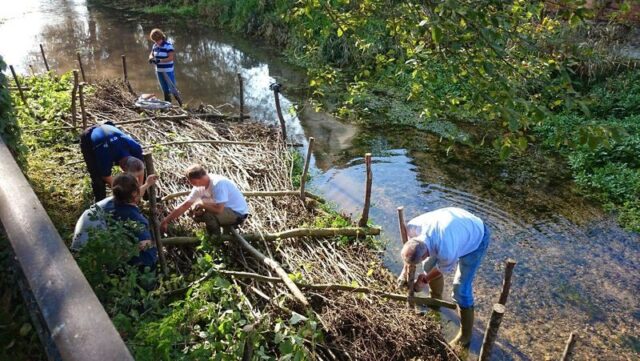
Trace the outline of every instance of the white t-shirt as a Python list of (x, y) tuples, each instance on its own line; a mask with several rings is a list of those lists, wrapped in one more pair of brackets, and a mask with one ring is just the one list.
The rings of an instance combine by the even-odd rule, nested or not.
[(464, 209), (448, 207), (425, 213), (409, 221), (407, 228), (409, 237), (416, 237), (425, 242), (430, 256), (424, 261), (423, 266), (427, 272), (437, 265), (438, 269), (443, 272), (451, 272), (456, 266), (458, 259), (476, 250), (479, 246), (484, 236), (484, 224), (482, 220)]
[(186, 201), (193, 202), (201, 201), (204, 203), (213, 203), (217, 204), (224, 203), (226, 208), (229, 208), (239, 214), (244, 215), (248, 214), (248, 206), (244, 197), (234, 182), (226, 177), (214, 174), (208, 174), (210, 181), (208, 187), (195, 187), (194, 186)]

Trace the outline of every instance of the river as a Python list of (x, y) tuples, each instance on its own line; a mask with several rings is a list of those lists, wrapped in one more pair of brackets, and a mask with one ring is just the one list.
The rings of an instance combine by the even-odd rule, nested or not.
[[(509, 257), (517, 260), (511, 292), (493, 360), (531, 360), (558, 359), (570, 332), (577, 331), (576, 359), (640, 360), (640, 301), (636, 294), (640, 289), (640, 236), (623, 231), (610, 216), (577, 195), (558, 160), (541, 157), (533, 170), (529, 162), (515, 167), (483, 157), (482, 150), (459, 146), (452, 148), (435, 136), (412, 129), (365, 127), (342, 123), (329, 114), (315, 111), (304, 99), (305, 78), (302, 70), (287, 64), (277, 50), (255, 39), (249, 40), (200, 26), (119, 11), (89, 4), (84, 0), (25, 0), (9, 3), (4, 0), (0, 21), (1, 55), (21, 73), (28, 73), (30, 63), (36, 72), (44, 71), (38, 44), (43, 44), (51, 68), (60, 73), (77, 67), (76, 51), (80, 51), (89, 81), (99, 78), (117, 78), (122, 76), (121, 55), (126, 53), (130, 83), (139, 92), (159, 92), (153, 69), (146, 61), (150, 47), (147, 35), (154, 26), (163, 28), (177, 48), (176, 79), (185, 101), (191, 103), (229, 104), (229, 112), (239, 104), (237, 74), (241, 73), (245, 84), (245, 107), (253, 118), (276, 124), (275, 106), (269, 84), (276, 81), (285, 85), (282, 103), (289, 133), (295, 141), (303, 142), (309, 135), (316, 139), (312, 160), (312, 189), (335, 204), (338, 210), (358, 216), (363, 203), (364, 185), (363, 153), (373, 153), (373, 182), (371, 220), (384, 228), (383, 239), (388, 240), (384, 265), (397, 274), (401, 266), (398, 251), (400, 247), (396, 208), (404, 205), (407, 218), (444, 206), (461, 206), (483, 218), (493, 230), (493, 239), (475, 285), (477, 315), (472, 350), (477, 352), (490, 311), (500, 292), (504, 261)], [(456, 328), (450, 313), (443, 316), (445, 333), (450, 336)], [(450, 294), (450, 281), (444, 289)]]

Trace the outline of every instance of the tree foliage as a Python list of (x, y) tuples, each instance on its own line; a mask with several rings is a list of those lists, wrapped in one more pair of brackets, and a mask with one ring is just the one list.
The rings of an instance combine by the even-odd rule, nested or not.
[[(321, 96), (324, 86), (340, 80), (346, 80), (351, 103), (372, 87), (404, 89), (405, 100), (419, 105), (424, 122), (434, 119), (448, 119), (491, 122), (501, 129), (500, 145), (506, 151), (513, 147), (524, 149), (528, 143), (527, 134), (532, 125), (543, 122), (550, 111), (560, 108), (584, 108), (572, 83), (571, 72), (579, 55), (560, 41), (566, 27), (579, 26), (588, 13), (581, 2), (568, 1), (551, 8), (546, 1), (458, 0), (434, 1), (346, 0), (328, 1), (298, 1), (288, 21), (298, 27), (296, 33), (304, 37), (303, 53), (309, 58), (318, 57), (327, 65), (314, 73), (311, 84)], [(354, 69), (354, 74), (345, 74), (335, 69)]]

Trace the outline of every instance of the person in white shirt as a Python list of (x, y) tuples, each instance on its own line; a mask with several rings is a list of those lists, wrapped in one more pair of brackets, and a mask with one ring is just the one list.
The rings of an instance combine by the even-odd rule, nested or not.
[(458, 305), (461, 319), (461, 328), (456, 337), (450, 342), (452, 346), (457, 345), (467, 347), (471, 340), (474, 315), (474, 304), (472, 284), (476, 273), (485, 254), (490, 241), (490, 231), (483, 221), (464, 209), (451, 207), (435, 210), (421, 215), (411, 220), (407, 225), (407, 235), (412, 238), (403, 246), (401, 253), (405, 266), (399, 280), (403, 280), (406, 276), (409, 265), (423, 264), (424, 272), (418, 276), (415, 286), (417, 290), (425, 289), (428, 283), (430, 287), (430, 297), (441, 298), (444, 285), (442, 273), (449, 273), (455, 269), (452, 297)]
[(223, 176), (214, 174), (208, 174), (202, 166), (196, 164), (189, 167), (186, 171), (186, 175), (193, 188), (187, 199), (171, 212), (168, 216), (163, 219), (160, 226), (162, 231), (166, 232), (169, 223), (183, 214), (194, 205), (196, 216), (194, 220), (204, 222), (209, 233), (215, 235), (221, 235), (220, 227), (235, 226), (242, 224), (249, 214), (247, 202), (235, 183), (231, 180)]

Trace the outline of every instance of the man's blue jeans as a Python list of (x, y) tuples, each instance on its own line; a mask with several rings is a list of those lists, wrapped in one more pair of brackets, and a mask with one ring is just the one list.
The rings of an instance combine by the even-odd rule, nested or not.
[(460, 258), (458, 264), (454, 277), (453, 286), (453, 298), (461, 309), (466, 309), (474, 306), (473, 289), (473, 280), (489, 245), (491, 233), (485, 223), (484, 228), (484, 236), (478, 248), (474, 251)]

